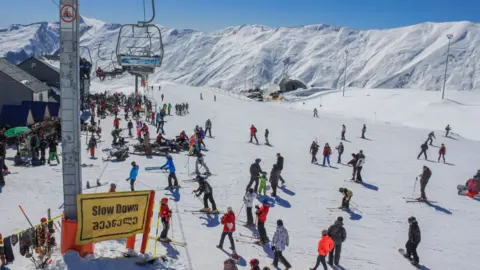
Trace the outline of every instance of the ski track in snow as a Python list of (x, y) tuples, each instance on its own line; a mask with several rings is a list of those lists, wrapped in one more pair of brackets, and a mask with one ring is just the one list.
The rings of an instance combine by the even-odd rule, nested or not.
[[(479, 202), (457, 194), (456, 186), (463, 183), (477, 171), (480, 142), (459, 137), (455, 140), (442, 137), (438, 132), (434, 145), (445, 143), (447, 148), (446, 160), (454, 166), (416, 159), (420, 144), (427, 138), (428, 130), (417, 128), (423, 123), (425, 127), (435, 126), (439, 130), (449, 122), (455, 131), (473, 127), (470, 119), (478, 119), (479, 113), (444, 102), (435, 102), (433, 113), (430, 105), (420, 106), (420, 97), (427, 95), (422, 92), (403, 95), (404, 90), (391, 90), (387, 93), (378, 92), (381, 98), (361, 98), (366, 90), (352, 91), (347, 95), (357, 97), (344, 104), (334, 93), (323, 96), (320, 118), (313, 118), (311, 108), (317, 99), (291, 101), (284, 103), (259, 103), (236, 99), (225, 94), (204, 89), (161, 82), (163, 92), (168, 103), (190, 102), (190, 114), (183, 116), (169, 116), (165, 128), (168, 137), (174, 137), (183, 129), (190, 135), (197, 124), (203, 126), (209, 117), (212, 121), (212, 138), (205, 141), (208, 150), (205, 161), (215, 175), (209, 178), (219, 210), (224, 212), (229, 205), (238, 214), (249, 178), (249, 166), (257, 157), (262, 159), (261, 168), (269, 173), (276, 160), (276, 153), (281, 152), (285, 159), (283, 176), (287, 183), (286, 188), (278, 190), (279, 199), (269, 199), (273, 204), (267, 219), (266, 227), (269, 238), (273, 237), (277, 219), (282, 218), (290, 235), (290, 245), (284, 253), (295, 269), (307, 269), (315, 264), (321, 231), (331, 225), (339, 215), (344, 217), (347, 239), (342, 248), (341, 265), (346, 269), (383, 269), (402, 270), (411, 268), (408, 262), (398, 254), (398, 248), (404, 248), (408, 233), (408, 217), (417, 216), (423, 237), (418, 250), (424, 269), (476, 269), (477, 263), (476, 256), (480, 239), (475, 226), (479, 221)], [(196, 269), (223, 269), (223, 262), (227, 257), (224, 252), (216, 248), (222, 231), (220, 216), (191, 214), (182, 209), (200, 209), (203, 205), (190, 193), (199, 186), (194, 182), (181, 182), (176, 209), (170, 200), (174, 212), (170, 232), (176, 240), (188, 242), (187, 248), (158, 243), (157, 253), (168, 255), (170, 261), (164, 265), (157, 263), (147, 269), (190, 269), (189, 263)], [(0, 231), (4, 236), (29, 227), (17, 205), (22, 205), (32, 222), (38, 221), (50, 207), (54, 216), (60, 213), (59, 207), (63, 201), (62, 174), (55, 170), (61, 166), (46, 166), (34, 168), (15, 168), (9, 159), (7, 164), (12, 172), (20, 172), (6, 177), (6, 185), (0, 194)], [(124, 179), (128, 176), (130, 162), (135, 160), (141, 167), (136, 186), (138, 190), (157, 187), (155, 198), (157, 202), (163, 197), (174, 198), (170, 191), (163, 190), (167, 183), (165, 174), (146, 173), (145, 167), (163, 165), (166, 159), (162, 157), (149, 158), (132, 155), (124, 162), (105, 163), (100, 159), (108, 154), (100, 149), (108, 148), (113, 121), (112, 116), (102, 121), (102, 141), (97, 150), (98, 160), (89, 160), (84, 144), (81, 162), (100, 166), (83, 170), (83, 182), (95, 183), (103, 168), (109, 164), (99, 181), (116, 183), (118, 191), (129, 191), (129, 183)], [(116, 258), (125, 247), (125, 239), (95, 243), (96, 255), (81, 259), (75, 252), (64, 257), (56, 251), (48, 269), (145, 269), (135, 265), (136, 259)], [(349, 143), (345, 143), (344, 162), (348, 162), (352, 153), (362, 149), (367, 157), (363, 172), (365, 186), (346, 181), (351, 177), (351, 168), (335, 163), (337, 154), (331, 156), (332, 163), (337, 169), (310, 164), (309, 146), (316, 137), (321, 147), (328, 142), (332, 147), (337, 145), (342, 123), (346, 125)], [(411, 197), (416, 175), (420, 174), (423, 165), (429, 166), (433, 174), (427, 188), (427, 196), (438, 204), (407, 204), (402, 197)], [(249, 259), (258, 258), (262, 267), (272, 263), (270, 248), (235, 241), (237, 251), (242, 257), (238, 269), (246, 269)], [(327, 209), (338, 207), (341, 202), (340, 186), (353, 190), (353, 201), (359, 208), (351, 207), (353, 214)], [(131, 92), (133, 87), (123, 80), (92, 85), (95, 92), (110, 89)], [(187, 156), (173, 154), (179, 180), (185, 179)], [(15, 248), (16, 261), (9, 269), (34, 269), (33, 264), (18, 254), (18, 244)], [(257, 126), (260, 145), (248, 144), (250, 124)], [(234, 238), (240, 238), (239, 233), (250, 234), (249, 230), (238, 223)], [(263, 134), (266, 127), (270, 132), (269, 140), (274, 147), (265, 147)], [(86, 193), (108, 192), (108, 185), (83, 191)], [(367, 140), (359, 139), (362, 123), (367, 123)], [(376, 121), (367, 115), (373, 110), (381, 111), (382, 118)], [(467, 100), (472, 103), (480, 103), (479, 94), (469, 93)], [(431, 159), (437, 159), (437, 148), (432, 147), (427, 151)], [(149, 241), (148, 252), (153, 252), (154, 241)], [(236, 219), (246, 220), (244, 209)], [(407, 101), (419, 106), (415, 108), (404, 106)], [(154, 91), (154, 97), (160, 103), (160, 92)], [(14, 151), (9, 149), (6, 157), (14, 157)], [(141, 237), (137, 235), (136, 248), (140, 247)], [(228, 251), (229, 243), (227, 238), (223, 247)], [(181, 216), (184, 238), (178, 221)], [(150, 233), (155, 233), (156, 218)], [(194, 159), (190, 159), (190, 171), (194, 165)], [(450, 122), (440, 117), (448, 114)], [(414, 196), (419, 196), (418, 182)], [(199, 100), (199, 93), (203, 93), (204, 100)], [(215, 93), (218, 102), (212, 101)], [(400, 114), (397, 108), (405, 108)], [(190, 262), (186, 248), (190, 251)]]

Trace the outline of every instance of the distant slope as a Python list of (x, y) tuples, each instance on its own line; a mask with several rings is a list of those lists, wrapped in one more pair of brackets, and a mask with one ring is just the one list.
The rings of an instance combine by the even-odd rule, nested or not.
[[(302, 80), (308, 85), (332, 88), (342, 87), (346, 60), (348, 67), (347, 85), (352, 87), (371, 88), (414, 88), (439, 90), (442, 86), (448, 40), (445, 35), (453, 34), (447, 83), (448, 89), (467, 90), (480, 90), (480, 57), (478, 49), (480, 42), (480, 25), (469, 22), (453, 22), (451, 23), (426, 23), (394, 29), (361, 31), (326, 25), (314, 25), (295, 27), (270, 28), (262, 25), (248, 25), (231, 27), (215, 32), (207, 33), (185, 30), (162, 28), (165, 47), (165, 59), (163, 67), (153, 76), (154, 80), (168, 80), (180, 83), (198, 86), (208, 85), (225, 89), (241, 89), (279, 81), (283, 75), (285, 59), (289, 59), (285, 72)], [(29, 25), (15, 25), (0, 30), (0, 54), (4, 54), (11, 60), (17, 60), (30, 55), (50, 54), (58, 51), (58, 23), (38, 23)], [(119, 25), (82, 17), (82, 30), (90, 29), (82, 38), (82, 45), (90, 48), (94, 63), (98, 59), (97, 48), (101, 44), (101, 56), (109, 59), (116, 46)], [(111, 70), (113, 64), (109, 61), (99, 61), (100, 66)], [(86, 50), (82, 50), (81, 54), (86, 55)], [(137, 42), (138, 46), (146, 43)], [(348, 49), (348, 60), (345, 54)]]

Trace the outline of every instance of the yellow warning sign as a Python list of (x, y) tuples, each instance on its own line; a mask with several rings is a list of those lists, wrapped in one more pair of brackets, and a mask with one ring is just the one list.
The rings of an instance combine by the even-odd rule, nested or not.
[(129, 236), (143, 232), (146, 226), (147, 212), (151, 195), (151, 191), (139, 191), (137, 192), (124, 192), (108, 193), (82, 194), (77, 196), (77, 210), (78, 226), (76, 240), (76, 244), (83, 244), (129, 237)]

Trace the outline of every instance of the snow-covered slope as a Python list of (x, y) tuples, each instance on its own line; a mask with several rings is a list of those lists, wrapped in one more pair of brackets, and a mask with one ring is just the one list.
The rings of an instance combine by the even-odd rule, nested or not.
[[(162, 27), (165, 46), (165, 62), (152, 78), (174, 81), (179, 83), (200, 86), (206, 85), (226, 89), (243, 89), (246, 81), (247, 87), (258, 86), (273, 82), (278, 83), (284, 74), (284, 60), (289, 59), (285, 69), (285, 73), (302, 80), (308, 85), (336, 88), (343, 86), (343, 77), (346, 59), (348, 67), (347, 85), (352, 87), (371, 88), (410, 88), (440, 90), (442, 86), (448, 40), (446, 34), (453, 34), (447, 83), (448, 89), (467, 90), (480, 90), (480, 55), (478, 49), (480, 42), (480, 25), (469, 22), (454, 22), (450, 23), (426, 23), (394, 29), (361, 31), (340, 27), (323, 25), (271, 28), (260, 25), (248, 25), (232, 27), (209, 33), (167, 28)], [(0, 54), (11, 52), (18, 53), (24, 51), (28, 54), (49, 54), (58, 50), (58, 24), (40, 23), (26, 26), (16, 25), (6, 29), (0, 29)], [(89, 47), (93, 52), (93, 61), (96, 62), (98, 45), (102, 44), (101, 56), (110, 59), (111, 50), (115, 50), (119, 25), (83, 17), (83, 29), (92, 28), (82, 38), (82, 45)], [(99, 61), (101, 67), (111, 68), (111, 61)], [(348, 49), (348, 60), (344, 51)], [(46, 36), (40, 34), (47, 32)]]
[[(246, 220), (244, 208), (240, 213), (243, 195), (249, 179), (248, 168), (255, 158), (262, 158), (261, 168), (268, 172), (276, 161), (275, 153), (281, 153), (285, 159), (283, 174), (287, 185), (279, 190), (277, 198), (268, 198), (272, 205), (266, 224), (267, 233), (272, 237), (277, 219), (282, 218), (290, 235), (290, 245), (284, 253), (295, 269), (307, 269), (315, 264), (321, 230), (328, 227), (339, 216), (343, 216), (348, 235), (342, 249), (341, 265), (346, 269), (365, 270), (402, 270), (411, 268), (410, 264), (398, 254), (397, 249), (404, 246), (408, 233), (407, 219), (411, 216), (417, 217), (422, 233), (422, 240), (418, 249), (423, 269), (476, 269), (478, 248), (480, 237), (474, 224), (478, 224), (480, 215), (477, 201), (457, 195), (456, 185), (464, 182), (478, 170), (479, 143), (457, 136), (452, 139), (441, 137), (438, 131), (434, 146), (446, 143), (448, 164), (436, 163), (437, 147), (431, 147), (428, 151), (430, 161), (416, 160), (420, 144), (425, 141), (428, 130), (389, 124), (383, 121), (398, 118), (396, 110), (382, 110), (381, 122), (358, 119), (355, 113), (365, 102), (361, 97), (350, 98), (350, 107), (344, 109), (342, 115), (331, 111), (333, 106), (324, 99), (320, 118), (313, 118), (310, 110), (297, 109), (292, 103), (266, 103), (248, 102), (201, 88), (162, 83), (162, 91), (168, 103), (189, 102), (190, 114), (183, 116), (170, 116), (165, 127), (168, 137), (173, 137), (183, 130), (190, 134), (195, 125), (202, 125), (209, 117), (213, 123), (212, 133), (216, 138), (206, 140), (206, 162), (215, 175), (209, 178), (218, 208), (223, 211), (231, 205), (241, 221)], [(194, 167), (194, 161), (183, 154), (173, 155), (181, 188), (177, 195), (163, 190), (167, 183), (164, 173), (146, 173), (145, 167), (162, 165), (166, 160), (161, 157), (147, 158), (133, 155), (125, 162), (106, 163), (88, 159), (84, 151), (83, 163), (93, 163), (99, 167), (83, 169), (83, 181), (100, 178), (102, 182), (116, 183), (119, 191), (129, 191), (129, 184), (124, 180), (128, 175), (130, 162), (135, 160), (141, 168), (136, 184), (137, 190), (156, 189), (156, 201), (164, 196), (169, 197), (173, 213), (171, 237), (188, 243), (187, 248), (158, 244), (158, 251), (170, 257), (167, 265), (156, 264), (149, 269), (222, 269), (225, 253), (216, 248), (222, 230), (219, 217), (186, 213), (184, 209), (198, 209), (203, 206), (191, 193), (197, 184), (181, 181), (190, 178), (186, 173)], [(14, 151), (8, 150), (7, 164), (12, 172), (20, 172), (6, 177), (7, 184), (0, 195), (1, 232), (4, 236), (29, 226), (18, 208), (21, 204), (33, 222), (41, 218), (46, 208), (51, 207), (56, 215), (62, 202), (62, 180), (58, 167), (16, 168), (11, 165)], [(56, 253), (48, 269), (86, 269), (95, 270), (114, 269), (118, 270), (137, 269), (134, 263), (136, 259), (117, 259), (125, 244), (124, 240), (96, 243), (96, 255), (82, 260), (75, 254), (68, 254), (65, 258)], [(351, 167), (336, 163), (337, 153), (332, 156), (332, 168), (311, 164), (308, 149), (312, 140), (317, 139), (321, 146), (328, 142), (332, 146), (337, 145), (342, 123), (347, 126), (347, 130), (343, 163), (348, 162), (351, 153), (362, 149), (367, 157), (363, 172), (365, 186), (346, 181), (351, 177)], [(235, 242), (237, 250), (242, 257), (238, 269), (246, 269), (249, 259), (258, 258), (262, 267), (271, 263), (272, 249), (242, 242)], [(368, 103), (370, 107), (417, 105), (417, 95), (411, 94), (402, 95), (403, 90), (389, 91), (390, 96), (372, 96)], [(427, 197), (438, 202), (430, 204), (406, 203), (403, 197), (419, 196), (419, 183), (415, 183), (415, 177), (420, 174), (423, 165), (429, 166), (434, 173), (427, 187)], [(439, 115), (450, 114), (453, 119), (450, 123), (454, 129), (471, 124), (464, 117), (465, 111), (448, 103), (437, 103), (434, 107)], [(338, 207), (341, 201), (340, 186), (353, 190), (352, 214), (327, 209)], [(109, 148), (112, 118), (102, 120), (103, 136), (97, 151), (101, 157), (106, 154), (99, 150)], [(15, 264), (9, 266), (10, 270), (33, 269), (33, 264), (17, 253)], [(133, 87), (93, 84), (93, 91), (111, 90), (132, 91)], [(260, 145), (248, 144), (250, 124), (258, 128)], [(249, 242), (249, 230), (237, 224), (236, 239)], [(442, 128), (448, 121), (442, 117), (432, 118), (420, 118), (415, 121), (426, 119), (425, 127), (434, 122)], [(264, 128), (269, 128), (272, 147), (263, 145)], [(358, 138), (362, 123), (367, 123), (367, 140)], [(432, 106), (419, 106), (417, 115), (427, 114), (432, 110)], [(480, 103), (480, 96), (475, 93), (467, 98), (472, 103)], [(84, 192), (107, 192), (107, 186)], [(154, 91), (154, 96), (160, 103), (160, 92)], [(467, 111), (478, 119), (478, 111)], [(229, 243), (227, 239), (223, 247), (228, 251)], [(199, 93), (203, 93), (204, 101), (199, 100)], [(149, 253), (154, 246), (150, 241)], [(137, 250), (141, 241), (137, 238)], [(217, 101), (212, 101), (215, 93)]]

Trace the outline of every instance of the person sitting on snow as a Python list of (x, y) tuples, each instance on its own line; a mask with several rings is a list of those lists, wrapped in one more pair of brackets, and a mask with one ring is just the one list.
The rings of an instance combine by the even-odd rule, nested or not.
[(475, 176), (473, 178), (469, 179), (466, 183), (467, 191), (466, 196), (472, 198), (479, 194), (478, 188), (480, 178), (479, 178)]

